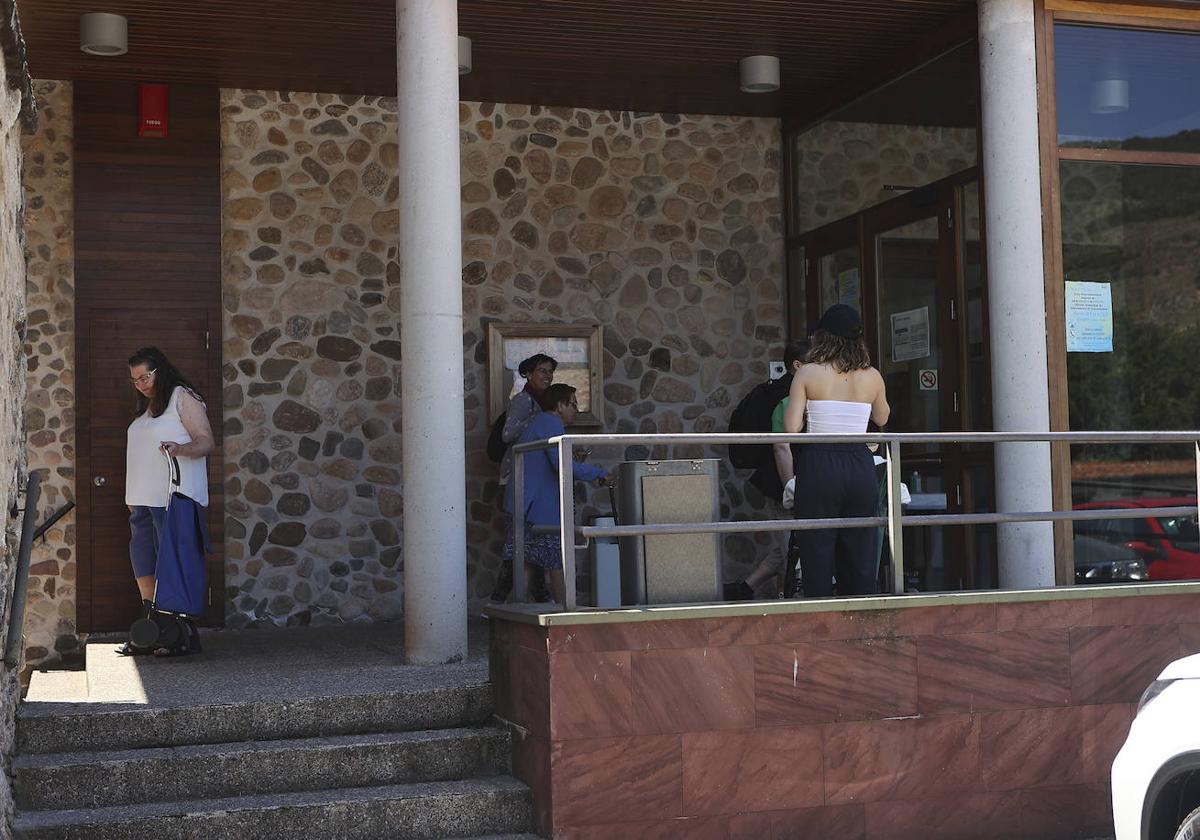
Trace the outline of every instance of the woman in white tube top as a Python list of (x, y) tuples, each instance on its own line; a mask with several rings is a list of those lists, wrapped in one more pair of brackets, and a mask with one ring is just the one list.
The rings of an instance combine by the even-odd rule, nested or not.
[[(881, 374), (871, 365), (860, 315), (851, 307), (838, 303), (824, 313), (812, 338), (812, 347), (805, 363), (793, 378), (784, 423), (787, 433), (842, 434), (865, 433), (869, 420), (882, 427), (891, 415)], [(793, 444), (796, 477), (795, 516), (806, 519), (877, 515), (878, 484), (871, 452), (863, 444)], [(835, 572), (840, 595), (864, 595), (877, 593), (876, 534), (872, 527), (797, 531), (804, 597), (831, 597)]]

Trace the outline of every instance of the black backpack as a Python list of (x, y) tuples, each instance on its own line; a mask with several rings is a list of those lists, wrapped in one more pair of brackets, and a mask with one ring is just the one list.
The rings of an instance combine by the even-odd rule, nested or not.
[[(792, 376), (785, 376), (779, 379), (758, 384), (738, 403), (731, 415), (728, 431), (736, 433), (759, 432), (772, 432), (772, 415), (781, 400), (789, 394)], [(759, 469), (767, 467), (774, 471), (774, 458), (772, 448), (769, 444), (736, 444), (728, 446), (728, 455), (733, 466), (740, 469)]]
[(507, 417), (507, 412), (503, 412), (492, 426), (486, 446), (486, 451), (489, 459), (498, 464), (502, 462), (506, 453), (512, 444), (503, 441), (503, 431)]

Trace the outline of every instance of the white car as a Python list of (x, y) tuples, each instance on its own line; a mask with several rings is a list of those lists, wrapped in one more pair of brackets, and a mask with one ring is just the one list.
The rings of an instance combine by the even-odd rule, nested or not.
[(1200, 653), (1177, 660), (1166, 667), (1142, 695), (1131, 730), (1112, 767), (1112, 800), (1116, 840), (1200, 840)]

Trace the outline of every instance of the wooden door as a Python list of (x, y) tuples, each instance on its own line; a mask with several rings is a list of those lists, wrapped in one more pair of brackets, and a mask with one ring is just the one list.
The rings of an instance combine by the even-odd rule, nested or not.
[(169, 137), (161, 139), (137, 137), (137, 85), (83, 80), (74, 85), (75, 143), (76, 369), (77, 462), (76, 469), (78, 586), (77, 622), (80, 632), (126, 630), (140, 603), (128, 556), (128, 513), (124, 505), (124, 454), (126, 429), (133, 416), (135, 396), (125, 360), (139, 347), (157, 345), (205, 397), (218, 449), (209, 457), (209, 523), (215, 551), (209, 562), (209, 623), (223, 624), (223, 492), (221, 445), (221, 222), (219, 90), (172, 84), (169, 89)]
[[(156, 345), (206, 398), (210, 423), (217, 429), (220, 421), (219, 381), (215, 381), (209, 359), (212, 336), (217, 333), (208, 308), (157, 309), (149, 319), (143, 310), (90, 307), (82, 310), (77, 346), (87, 349), (85, 374), (78, 381), (79, 428), (86, 431), (79, 436), (78, 463), (80, 476), (87, 477), (79, 486), (79, 542), (86, 546), (88, 562), (87, 586), (80, 586), (78, 604), (81, 620), (87, 615), (87, 627), (94, 631), (127, 629), (141, 604), (132, 574), (128, 548), (130, 533), (125, 496), (126, 430), (135, 415), (136, 393), (129, 380), (128, 358), (138, 347)], [(206, 623), (221, 623), (222, 558), (217, 554), (208, 558), (209, 606)], [(209, 487), (220, 485), (219, 458), (209, 460)], [(216, 507), (209, 505), (210, 520), (216, 516)], [(211, 531), (221, 523), (209, 521)]]

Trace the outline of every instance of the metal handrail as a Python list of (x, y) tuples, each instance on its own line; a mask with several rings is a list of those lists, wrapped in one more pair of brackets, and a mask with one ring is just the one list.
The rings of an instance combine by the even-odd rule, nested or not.
[[(972, 432), (827, 434), (787, 433), (568, 434), (512, 446), (514, 455), (554, 448), (559, 457), (560, 536), (565, 587), (565, 608), (573, 611), (577, 606), (575, 586), (575, 535), (588, 538), (849, 528), (885, 527), (892, 560), (892, 590), (896, 595), (904, 593), (903, 527), (1002, 524), (1028, 522), (1142, 518), (1148, 516), (1174, 516), (1200, 513), (1198, 506), (961, 514), (903, 515), (900, 504), (901, 444), (987, 444), (1032, 443), (1106, 444), (1192, 443), (1197, 465), (1197, 495), (1200, 500), (1200, 431), (1113, 431), (1109, 432)], [(717, 445), (742, 444), (878, 444), (887, 446), (887, 516), (824, 519), (761, 520), (614, 526), (578, 526), (574, 525), (573, 454), (577, 442), (593, 446), (647, 445), (662, 446), (694, 444)], [(513, 462), (514, 599), (525, 598), (524, 551), (524, 457), (514, 457)], [(537, 527), (536, 532), (554, 532), (552, 527)]]

